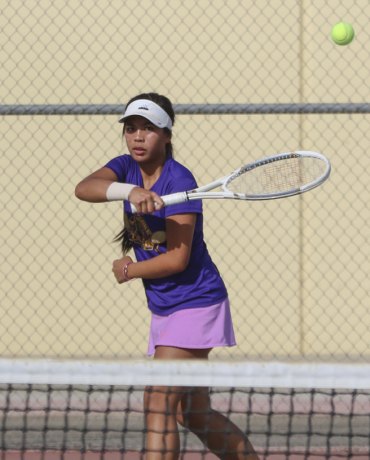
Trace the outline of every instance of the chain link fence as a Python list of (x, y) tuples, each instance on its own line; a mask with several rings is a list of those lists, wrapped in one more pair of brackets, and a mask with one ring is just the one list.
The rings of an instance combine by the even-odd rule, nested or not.
[[(145, 355), (149, 316), (140, 280), (119, 287), (111, 274), (111, 262), (120, 255), (118, 245), (111, 242), (123, 223), (120, 203), (92, 204), (80, 202), (74, 197), (74, 187), (82, 178), (125, 150), (117, 117), (127, 100), (142, 91), (156, 91), (166, 95), (175, 103), (177, 117), (174, 129), (175, 157), (193, 171), (199, 183), (205, 183), (245, 163), (266, 155), (294, 149), (318, 150), (332, 161), (332, 177), (324, 186), (300, 197), (261, 203), (204, 202), (206, 241), (229, 289), (238, 343), (237, 349), (213, 352), (215, 357), (242, 358), (262, 358), (369, 359), (370, 329), (370, 249), (369, 62), (368, 56), (370, 4), (367, 0), (348, 2), (342, 0), (286, 1), (182, 1), (178, 0), (58, 2), (32, 0), (27, 2), (3, 1), (0, 19), (2, 71), (1, 142), (2, 185), (1, 202), (1, 257), (0, 356), (134, 358)], [(330, 27), (341, 19), (352, 23), (357, 34), (353, 43), (343, 48), (330, 41)]]

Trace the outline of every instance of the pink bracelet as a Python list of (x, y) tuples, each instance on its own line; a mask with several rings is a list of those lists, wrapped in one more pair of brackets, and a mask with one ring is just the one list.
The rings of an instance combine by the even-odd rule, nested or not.
[(134, 262), (128, 262), (128, 263), (124, 265), (123, 269), (123, 273), (124, 279), (125, 281), (129, 281), (131, 279), (128, 275), (128, 266), (132, 264)]

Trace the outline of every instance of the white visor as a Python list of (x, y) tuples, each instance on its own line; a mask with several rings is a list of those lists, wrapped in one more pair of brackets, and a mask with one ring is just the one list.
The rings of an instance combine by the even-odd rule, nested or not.
[(135, 116), (141, 116), (147, 119), (156, 126), (160, 128), (165, 128), (172, 129), (172, 122), (166, 111), (162, 109), (159, 105), (152, 101), (144, 99), (140, 99), (134, 101), (128, 105), (126, 109), (124, 114), (120, 117), (118, 121), (122, 124), (128, 117)]

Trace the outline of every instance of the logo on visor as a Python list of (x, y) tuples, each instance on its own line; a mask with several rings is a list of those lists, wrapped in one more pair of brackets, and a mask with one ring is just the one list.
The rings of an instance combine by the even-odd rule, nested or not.
[(145, 106), (140, 106), (142, 107), (138, 107), (138, 110), (147, 110), (148, 112), (149, 108)]

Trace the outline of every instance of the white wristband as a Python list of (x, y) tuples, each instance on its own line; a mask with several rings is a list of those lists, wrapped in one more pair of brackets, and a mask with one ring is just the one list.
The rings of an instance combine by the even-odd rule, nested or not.
[(106, 197), (108, 201), (117, 201), (128, 200), (129, 195), (132, 189), (138, 186), (135, 186), (137, 185), (116, 182), (112, 182), (108, 187), (106, 191)]

